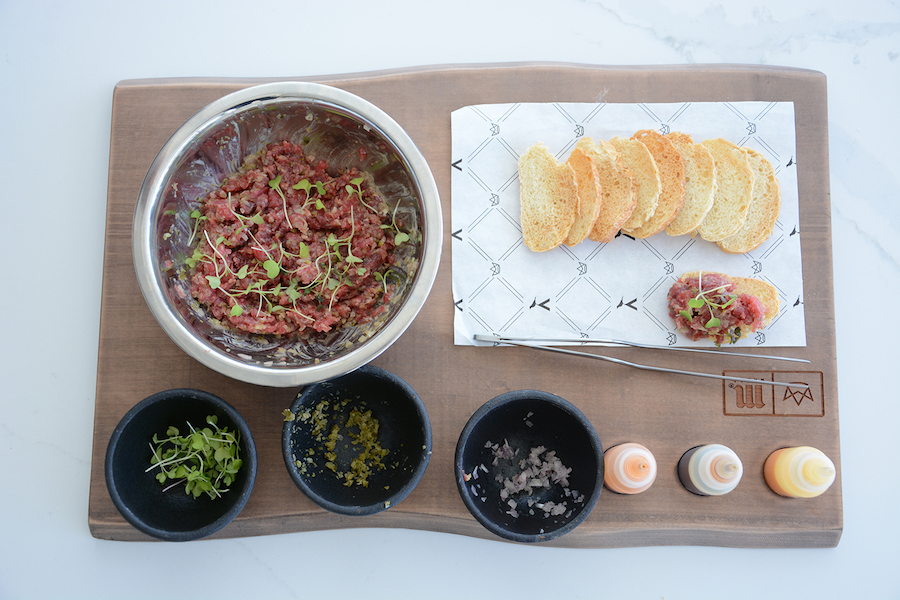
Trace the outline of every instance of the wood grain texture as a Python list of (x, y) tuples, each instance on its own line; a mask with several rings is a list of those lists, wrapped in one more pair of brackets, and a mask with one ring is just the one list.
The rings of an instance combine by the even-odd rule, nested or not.
[[(254, 492), (241, 516), (213, 537), (235, 537), (352, 527), (391, 527), (421, 529), (495, 539), (469, 515), (457, 493), (452, 467), (457, 436), (472, 413), (486, 400), (509, 390), (534, 388), (553, 392), (576, 404), (594, 424), (605, 447), (632, 440), (650, 447), (658, 459), (659, 475), (652, 489), (633, 497), (604, 491), (591, 516), (574, 531), (545, 545), (572, 547), (616, 547), (662, 545), (701, 545), (747, 547), (828, 547), (837, 545), (842, 531), (840, 460), (835, 345), (825, 76), (814, 71), (746, 66), (624, 67), (541, 63), (476, 66), (451, 66), (317, 78), (132, 80), (119, 83), (114, 90), (98, 368), (89, 509), (89, 526), (94, 537), (117, 540), (148, 540), (119, 515), (106, 491), (103, 469), (106, 446), (114, 427), (127, 410), (149, 394), (174, 387), (194, 387), (219, 395), (235, 406), (249, 422), (259, 451), (259, 472)], [(606, 102), (648, 102), (768, 100), (795, 102), (798, 176), (808, 346), (783, 352), (812, 361), (801, 370), (821, 373), (823, 417), (743, 417), (726, 415), (722, 403), (727, 390), (722, 382), (654, 373), (520, 348), (454, 347), (451, 278), (450, 187), (451, 153), (450, 112), (469, 104), (515, 102), (591, 102), (601, 99)], [(235, 381), (203, 367), (173, 344), (155, 321), (138, 290), (130, 248), (133, 208), (142, 180), (160, 147), (187, 118), (215, 99), (245, 86), (285, 79), (325, 82), (358, 94), (386, 111), (406, 129), (432, 167), (443, 202), (444, 246), (436, 284), (420, 315), (395, 345), (373, 362), (404, 377), (423, 396), (432, 422), (434, 441), (430, 465), (418, 488), (398, 506), (372, 517), (343, 517), (327, 513), (307, 500), (290, 480), (281, 456), (282, 412), (298, 390), (259, 387)], [(772, 493), (763, 481), (762, 466), (767, 455), (779, 447), (802, 444), (819, 447), (838, 465), (838, 480), (824, 496), (806, 501), (785, 499)], [(701, 498), (686, 491), (677, 480), (676, 464), (683, 451), (702, 443), (725, 443), (744, 460), (745, 478), (733, 493), (717, 498)], [(633, 349), (604, 350), (622, 359), (704, 371), (792, 370), (783, 363), (722, 358), (652, 355)]]

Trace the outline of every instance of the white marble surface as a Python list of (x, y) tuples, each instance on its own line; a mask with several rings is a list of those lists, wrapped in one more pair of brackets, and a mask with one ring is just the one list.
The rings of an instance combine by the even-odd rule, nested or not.
[[(261, 3), (168, 0), (157, 2), (6, 0), (0, 3), (0, 160), (3, 236), (2, 360), (0, 364), (0, 598), (156, 598), (204, 591), (208, 597), (322, 597), (413, 598), (498, 597), (511, 591), (535, 597), (599, 598), (898, 598), (899, 478), (893, 460), (900, 424), (895, 381), (898, 359), (891, 318), (882, 316), (900, 294), (900, 184), (897, 137), (900, 132), (900, 6), (894, 1), (818, 2), (746, 1), (738, 7), (706, 1), (605, 0), (401, 2)], [(525, 547), (452, 535), (401, 530), (348, 530), (181, 544), (105, 542), (89, 536), (87, 517), (112, 91), (117, 80), (150, 77), (323, 75), (435, 64), (554, 60), (619, 65), (717, 63), (742, 63), (804, 67), (828, 75), (831, 177), (845, 532), (838, 548), (823, 550), (752, 550), (709, 548), (642, 548), (607, 550), (571, 550)], [(227, 575), (229, 587), (211, 589), (207, 577), (216, 571)], [(341, 32), (328, 28), (323, 17), (347, 16)], [(280, 52), (265, 52), (274, 37)]]

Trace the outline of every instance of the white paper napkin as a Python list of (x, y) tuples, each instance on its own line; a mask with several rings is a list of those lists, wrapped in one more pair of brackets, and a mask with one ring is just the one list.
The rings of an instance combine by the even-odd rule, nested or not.
[[(691, 102), (646, 104), (568, 103), (533, 103), (466, 106), (452, 113), (451, 223), (452, 227), (452, 282), (455, 307), (454, 340), (457, 345), (473, 345), (474, 334), (572, 339), (611, 338), (660, 345), (711, 345), (709, 341), (692, 342), (676, 331), (667, 309), (666, 292), (682, 273), (695, 270), (716, 271), (736, 276), (761, 278), (777, 286), (782, 304), (779, 317), (767, 327), (737, 344), (744, 346), (806, 346), (795, 147), (794, 105), (790, 102)], [(664, 232), (641, 241), (622, 235), (605, 245), (587, 240), (572, 248), (564, 246), (539, 254), (525, 247), (521, 232), (517, 158), (532, 144), (541, 141), (563, 162), (581, 136), (605, 139), (628, 137), (642, 129), (685, 132), (696, 141), (720, 137), (761, 152), (772, 163), (781, 187), (781, 213), (772, 237), (756, 250), (742, 255), (726, 254), (716, 244), (687, 236), (672, 237)]]

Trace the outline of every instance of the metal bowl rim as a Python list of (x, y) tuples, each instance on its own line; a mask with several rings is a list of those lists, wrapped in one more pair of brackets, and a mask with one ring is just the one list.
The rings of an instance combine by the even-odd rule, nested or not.
[[(132, 230), (132, 253), (139, 287), (154, 317), (173, 342), (189, 355), (211, 369), (246, 383), (279, 387), (289, 387), (316, 383), (354, 370), (376, 358), (400, 337), (412, 322), (426, 301), (436, 277), (441, 255), (443, 228), (439, 193), (431, 170), (417, 146), (399, 124), (385, 112), (361, 97), (341, 89), (319, 83), (284, 81), (253, 86), (229, 94), (209, 104), (184, 123), (169, 139), (156, 156), (142, 184), (135, 208)], [(370, 122), (389, 138), (409, 164), (412, 174), (422, 193), (423, 215), (423, 251), (415, 282), (405, 302), (385, 326), (358, 348), (330, 361), (296, 367), (272, 367), (244, 362), (194, 335), (166, 301), (153, 242), (157, 230), (152, 218), (154, 199), (161, 198), (170, 170), (187, 147), (211, 126), (235, 110), (273, 99), (279, 99), (329, 103), (344, 108)]]

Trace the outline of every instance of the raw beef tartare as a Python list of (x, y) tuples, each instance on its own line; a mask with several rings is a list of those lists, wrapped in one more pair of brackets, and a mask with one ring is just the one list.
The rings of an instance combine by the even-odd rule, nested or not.
[(701, 273), (682, 276), (671, 288), (668, 293), (668, 303), (670, 316), (674, 319), (677, 329), (682, 332), (692, 341), (709, 337), (718, 345), (735, 342), (748, 333), (763, 328), (766, 308), (758, 297), (744, 293), (740, 293), (736, 284), (724, 275), (717, 273)]
[(374, 187), (356, 167), (338, 173), (322, 160), (307, 156), (302, 147), (287, 141), (271, 145), (248, 158), (241, 170), (225, 179), (220, 187), (201, 200), (199, 209), (194, 211), (193, 254), (187, 261), (190, 270), (191, 294), (215, 318), (232, 329), (257, 334), (286, 335), (328, 331), (346, 325), (366, 324), (382, 310), (393, 290), (388, 278), (395, 246), (409, 240)]

